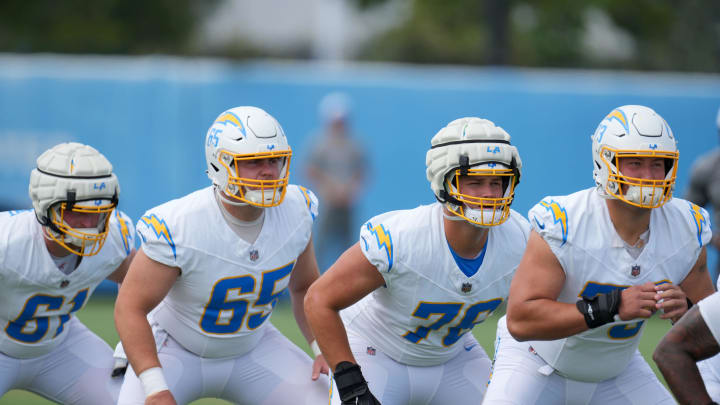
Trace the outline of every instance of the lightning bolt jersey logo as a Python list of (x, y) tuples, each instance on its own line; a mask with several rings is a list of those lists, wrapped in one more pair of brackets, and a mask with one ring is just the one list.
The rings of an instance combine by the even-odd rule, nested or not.
[(151, 228), (156, 235), (158, 239), (163, 238), (168, 244), (171, 247), (174, 257), (177, 258), (176, 253), (176, 247), (169, 230), (165, 221), (158, 218), (154, 213), (150, 215), (141, 217), (141, 221), (150, 228)]
[(698, 205), (689, 202), (691, 214), (695, 222), (697, 230), (697, 239), (702, 247), (702, 239), (701, 237), (703, 229), (703, 226), (707, 226), (707, 221), (701, 209)]
[(310, 213), (313, 221), (315, 220), (316, 216), (313, 209), (313, 203), (312, 199), (309, 194), (309, 190), (305, 187), (301, 186), (298, 186), (300, 189), (306, 201), (307, 206)]
[(228, 112), (226, 112), (218, 118), (215, 123), (225, 124), (224, 125), (230, 124), (236, 126), (240, 131), (244, 135), (246, 135), (246, 131), (244, 126), (239, 118), (235, 114)]
[(369, 221), (366, 225), (367, 230), (373, 235), (374, 235), (379, 249), (384, 249), (386, 253), (388, 260), (388, 272), (392, 269), (393, 261), (393, 247), (392, 238), (390, 232), (384, 228), (385, 227), (381, 224), (373, 227)]
[(563, 242), (561, 246), (565, 244), (567, 240), (568, 228), (568, 220), (566, 210), (562, 207), (556, 202), (552, 200), (548, 201), (543, 200), (539, 204), (552, 213), (553, 217), (554, 223), (560, 223), (561, 227)]
[(115, 208), (115, 216), (118, 222), (118, 227), (120, 230), (123, 242), (123, 245), (127, 254), (129, 254), (131, 250), (130, 241), (133, 238), (131, 237), (127, 222), (119, 215), (119, 211)]

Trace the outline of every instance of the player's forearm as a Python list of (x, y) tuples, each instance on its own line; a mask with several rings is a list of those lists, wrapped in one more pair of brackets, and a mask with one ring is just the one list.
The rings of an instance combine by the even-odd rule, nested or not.
[(309, 325), (304, 309), (304, 300), (307, 290), (308, 289), (302, 289), (304, 290), (296, 291), (290, 290), (290, 296), (293, 313), (298, 326), (306, 340), (311, 343), (315, 338)]
[(155, 342), (152, 331), (145, 314), (141, 311), (133, 311), (116, 305), (115, 312), (115, 322), (118, 333), (129, 361), (137, 375), (148, 368), (161, 366), (158, 357)]
[(710, 403), (711, 399), (705, 387), (695, 361), (689, 353), (675, 346), (668, 345), (661, 343), (657, 348), (652, 357), (665, 378), (668, 385), (680, 404), (700, 404), (704, 405)]
[(551, 340), (565, 338), (589, 329), (583, 316), (578, 310), (575, 304), (563, 303), (548, 299), (537, 299), (520, 302), (515, 302), (511, 300), (508, 307), (507, 320), (508, 329), (512, 336), (519, 341), (532, 340)]
[(350, 348), (346, 332), (338, 311), (333, 309), (324, 303), (321, 297), (311, 294), (306, 297), (304, 305), (308, 323), (312, 330), (319, 346), (329, 366), (333, 371), (339, 362), (344, 361), (356, 362)]

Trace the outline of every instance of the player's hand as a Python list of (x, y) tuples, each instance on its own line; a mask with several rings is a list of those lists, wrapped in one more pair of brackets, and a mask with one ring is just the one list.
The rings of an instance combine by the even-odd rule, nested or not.
[(169, 390), (164, 390), (151, 395), (145, 399), (145, 405), (177, 405), (177, 403)]
[(351, 363), (347, 361), (343, 361), (336, 366), (333, 377), (337, 386), (342, 405), (381, 405), (379, 401), (372, 394), (361, 372), (359, 365)]
[(323, 355), (318, 355), (314, 361), (312, 371), (312, 378), (313, 382), (319, 378), (320, 373), (327, 375), (329, 375), (329, 371), (330, 369)]
[(665, 283), (655, 286), (656, 293), (655, 297), (657, 309), (661, 309), (664, 313), (659, 317), (662, 319), (669, 319), (673, 322), (675, 322), (687, 312), (688, 308), (686, 295), (679, 285), (668, 283)]
[(621, 302), (618, 314), (620, 318), (624, 321), (640, 318), (649, 318), (655, 311), (657, 302), (655, 298), (656, 293), (655, 284), (648, 282), (644, 284), (632, 286), (627, 288), (622, 291), (622, 295)]

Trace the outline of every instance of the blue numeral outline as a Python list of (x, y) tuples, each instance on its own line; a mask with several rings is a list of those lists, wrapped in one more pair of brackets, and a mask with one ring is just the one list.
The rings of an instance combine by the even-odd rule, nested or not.
[[(257, 299), (251, 304), (250, 300), (242, 298), (242, 296), (254, 293), (258, 284), (252, 275), (246, 275), (221, 279), (213, 286), (210, 297), (205, 307), (199, 322), (200, 329), (207, 333), (216, 334), (230, 334), (235, 333), (242, 328), (243, 322), (247, 319), (247, 327), (251, 330), (257, 329), (268, 319), (278, 301), (280, 296), (286, 288), (276, 291), (277, 283), (289, 276), (295, 264), (294, 261), (284, 266), (263, 272), (260, 284), (260, 289)], [(271, 304), (271, 308), (266, 314), (264, 308), (258, 313), (253, 313), (247, 316), (249, 306), (255, 307), (264, 306)], [(227, 322), (219, 323), (224, 311), (232, 311), (232, 315)], [(228, 300), (228, 293), (233, 290), (238, 290), (237, 298)]]
[[(413, 343), (419, 343), (422, 339), (426, 339), (431, 330), (437, 330), (450, 323), (456, 318), (466, 303), (443, 303), (425, 302), (421, 301), (416, 308), (412, 315), (418, 318), (429, 320), (431, 315), (442, 315), (436, 321), (429, 325), (425, 326), (418, 326), (415, 331), (407, 331), (403, 337)], [(449, 328), (447, 333), (442, 340), (442, 344), (447, 347), (456, 343), (461, 337), (475, 326), (485, 320), (489, 314), (493, 312), (503, 301), (502, 297), (475, 303), (467, 306), (463, 316), (459, 322), (454, 326)], [(482, 314), (487, 314), (479, 320)]]
[[(35, 316), (40, 306), (44, 306), (46, 312), (49, 311), (61, 310), (64, 305), (65, 297), (42, 294), (36, 294), (27, 299), (19, 315), (13, 320), (9, 321), (5, 329), (6, 334), (12, 339), (24, 343), (35, 343), (43, 339), (48, 332), (51, 316)], [(88, 289), (84, 289), (77, 292), (73, 299), (69, 301), (74, 304), (67, 314), (53, 315), (59, 317), (59, 324), (53, 337), (57, 337), (63, 330), (65, 323), (69, 320), (72, 313), (77, 311), (83, 307), (87, 299), (88, 293)], [(24, 331), (32, 321), (35, 323), (35, 329), (31, 332)]]

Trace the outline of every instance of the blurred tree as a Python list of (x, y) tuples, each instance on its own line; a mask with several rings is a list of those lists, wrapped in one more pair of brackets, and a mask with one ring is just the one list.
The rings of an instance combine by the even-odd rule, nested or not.
[(11, 52), (36, 52), (126, 54), (166, 53), (185, 54), (191, 50), (189, 41), (204, 12), (212, 9), (218, 0), (158, 0), (150, 1), (128, 0), (67, 0), (63, 1), (49, 0), (3, 0), (0, 4), (0, 51)]
[[(371, 8), (390, 2), (410, 5), (407, 18), (397, 27), (372, 39), (356, 57), (362, 60), (397, 61), (415, 63), (485, 64), (500, 65), (720, 72), (720, 0), (584, 0), (352, 0), (359, 8)], [(216, 49), (200, 44), (196, 32), (206, 16), (225, 0), (160, 0), (150, 1), (128, 0), (1, 0), (0, 5), (0, 52), (42, 52), (120, 54), (142, 54), (155, 53), (236, 57), (274, 57), (311, 58), (308, 48), (287, 49), (282, 56), (275, 51), (246, 43), (241, 38)]]
[(720, 2), (703, 0), (676, 0), (659, 2), (654, 0), (637, 0), (630, 2), (622, 0), (598, 0), (597, 2), (613, 19), (617, 24), (631, 33), (637, 42), (636, 55), (627, 67), (639, 69), (719, 72), (720, 68)]
[[(411, 15), (405, 23), (372, 41), (360, 56), (361, 59), (402, 61), (417, 63), (448, 63), (481, 64), (486, 62), (486, 43), (488, 35), (483, 17), (484, 3), (474, 0), (437, 1), (433, 0), (414, 0)], [(357, 0), (361, 6), (372, 6), (384, 0)]]
[[(439, 2), (432, 0), (406, 0), (412, 2), (412, 13), (405, 23), (370, 42), (360, 56), (361, 59), (400, 61), (421, 63), (500, 64), (535, 66), (695, 71), (720, 72), (720, 1), (694, 0), (674, 0), (670, 1), (642, 0), (631, 1), (621, 0), (459, 0)], [(609, 26), (601, 26), (599, 31), (589, 32), (590, 26), (598, 16), (609, 20)], [(389, 0), (354, 0), (361, 7), (372, 7)], [(594, 42), (601, 42), (604, 50), (597, 51)]]

